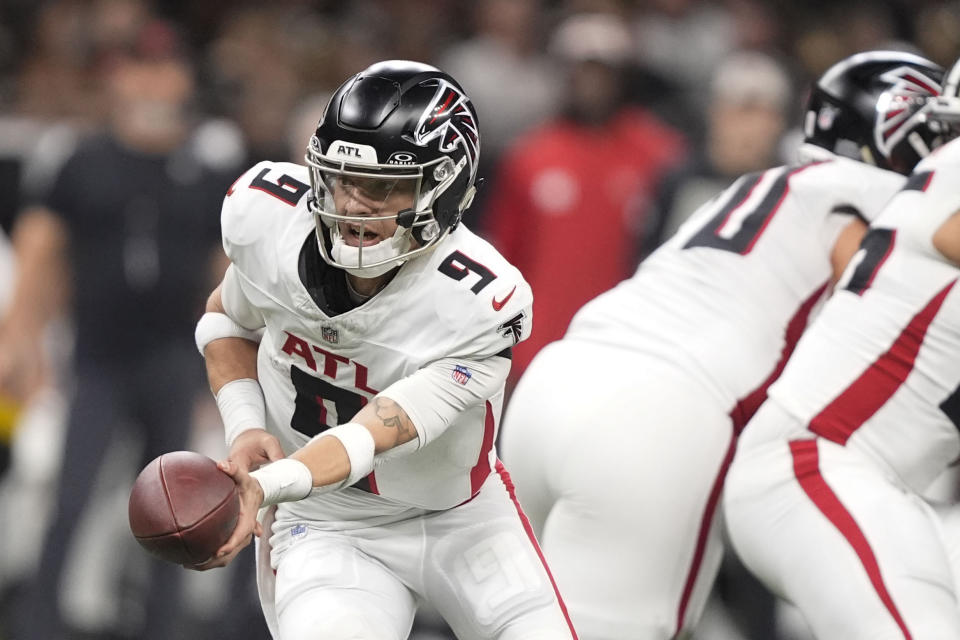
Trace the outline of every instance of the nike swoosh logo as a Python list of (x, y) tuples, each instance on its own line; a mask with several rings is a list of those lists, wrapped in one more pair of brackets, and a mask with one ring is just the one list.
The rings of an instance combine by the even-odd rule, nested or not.
[(503, 307), (510, 299), (516, 290), (516, 285), (511, 290), (502, 300), (498, 301), (494, 297), (492, 300), (492, 306), (495, 311), (500, 311)]

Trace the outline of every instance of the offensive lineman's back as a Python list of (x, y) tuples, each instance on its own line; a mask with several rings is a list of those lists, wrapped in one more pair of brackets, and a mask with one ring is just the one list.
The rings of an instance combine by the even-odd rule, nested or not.
[(771, 374), (785, 350), (791, 350), (800, 332), (789, 330), (794, 322), (801, 331), (834, 275), (831, 263), (835, 245), (846, 227), (871, 218), (905, 181), (904, 176), (838, 156), (797, 166), (784, 166), (745, 176), (694, 213), (673, 238), (650, 256), (630, 279), (585, 306), (573, 320), (566, 339), (611, 342), (672, 361), (683, 361), (713, 384), (724, 400), (732, 403), (745, 397)]
[[(954, 291), (960, 268), (935, 248), (933, 239), (937, 229), (960, 209), (960, 199), (955, 186), (960, 178), (960, 142), (953, 141), (922, 162), (874, 224), (839, 285), (839, 289), (811, 331), (803, 339), (797, 355), (771, 390), (771, 397), (809, 430), (794, 434), (795, 438), (819, 436), (860, 450), (879, 459), (909, 487), (921, 492), (960, 452), (957, 430), (960, 415), (943, 401), (954, 396), (960, 379), (956, 358), (960, 348), (960, 333), (953, 319), (960, 317), (960, 290)], [(756, 443), (780, 434), (780, 429), (764, 424), (750, 427), (748, 440)], [(868, 397), (855, 397), (868, 387)]]

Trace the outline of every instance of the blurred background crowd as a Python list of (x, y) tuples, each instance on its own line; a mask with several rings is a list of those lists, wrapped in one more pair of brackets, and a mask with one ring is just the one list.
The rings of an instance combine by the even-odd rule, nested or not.
[[(625, 277), (698, 206), (743, 173), (793, 160), (805, 87), (832, 63), (856, 51), (881, 48), (912, 49), (947, 67), (960, 55), (960, 2), (914, 0), (274, 0), (269, 3), (213, 0), (1, 0), (0, 13), (0, 638), (267, 638), (256, 599), (250, 556), (223, 571), (200, 575), (151, 565), (126, 528), (126, 498), (135, 473), (162, 451), (187, 448), (222, 456), (222, 433), (192, 341), (192, 325), (224, 267), (218, 233), (219, 199), (242, 170), (262, 159), (299, 162), (327, 96), (347, 77), (379, 59), (406, 58), (435, 64), (458, 79), (477, 107), (483, 139), (480, 174), (486, 181), (465, 220), (519, 266), (534, 288), (536, 325), (532, 339), (516, 350), (514, 382), (539, 347), (560, 337), (577, 307)], [(730, 560), (697, 638), (704, 640), (800, 640), (809, 637), (788, 609), (777, 605)], [(417, 623), (415, 638), (447, 638), (442, 623), (426, 612)]]

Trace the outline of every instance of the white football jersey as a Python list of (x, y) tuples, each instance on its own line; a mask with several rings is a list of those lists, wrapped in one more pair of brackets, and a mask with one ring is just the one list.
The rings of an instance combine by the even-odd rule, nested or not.
[[(960, 140), (946, 145), (918, 165), (903, 190), (894, 197), (875, 222), (841, 280), (835, 294), (803, 339), (780, 380), (770, 390), (770, 396), (807, 426), (808, 432), (865, 451), (917, 492), (923, 490), (943, 468), (960, 454), (960, 287), (956, 286), (960, 270), (933, 247), (932, 238), (935, 230), (960, 208)], [(776, 425), (758, 424), (758, 434), (749, 433), (750, 441), (778, 436)]]
[(615, 344), (680, 364), (714, 390), (740, 430), (765, 397), (765, 389), (777, 377), (818, 302), (824, 297), (832, 273), (830, 254), (840, 232), (856, 216), (871, 221), (889, 197), (903, 185), (904, 176), (840, 157), (798, 166), (787, 166), (747, 175), (695, 212), (674, 236), (641, 264), (635, 275), (583, 307), (572, 322), (566, 337)]
[[(392, 451), (388, 459), (378, 459), (374, 472), (353, 487), (282, 506), (296, 517), (351, 520), (401, 513), (410, 508), (445, 509), (463, 502), (475, 495), (495, 464), (494, 445), (501, 411), (503, 384), (491, 395), (481, 393), (470, 364), (508, 351), (530, 333), (532, 294), (522, 275), (489, 244), (461, 225), (433, 250), (407, 261), (385, 288), (359, 306), (349, 304), (344, 272), (325, 264), (318, 251), (313, 215), (308, 208), (308, 169), (297, 164), (262, 162), (243, 175), (227, 194), (222, 211), (223, 243), (232, 264), (227, 277), (235, 278), (246, 301), (261, 317), (265, 330), (259, 351), (258, 374), (266, 398), (268, 431), (277, 436), (288, 455), (325, 429), (348, 422), (363, 405), (381, 391), (432, 363), (452, 361), (446, 378), (454, 390), (475, 391), (476, 397), (449, 423), (434, 418), (429, 408), (419, 407), (417, 414), (428, 418), (416, 425), (421, 438)], [(227, 311), (238, 304), (224, 295)]]

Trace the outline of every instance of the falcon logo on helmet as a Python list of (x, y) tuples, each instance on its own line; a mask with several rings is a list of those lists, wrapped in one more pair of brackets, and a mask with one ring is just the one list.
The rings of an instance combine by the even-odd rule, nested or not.
[(881, 80), (888, 82), (892, 86), (878, 99), (876, 124), (874, 129), (875, 145), (887, 156), (891, 155), (894, 147), (913, 130), (915, 124), (922, 119), (931, 106), (930, 98), (939, 96), (941, 92), (940, 84), (915, 68), (902, 66), (886, 72), (880, 76)]
[(439, 149), (443, 152), (453, 151), (457, 146), (461, 146), (469, 163), (469, 174), (473, 173), (479, 152), (479, 137), (477, 125), (467, 104), (469, 100), (460, 90), (445, 80), (441, 79), (437, 83), (437, 91), (426, 109), (420, 117), (414, 136), (415, 143), (421, 146), (425, 146), (435, 139), (439, 138)]
[(940, 92), (944, 69), (937, 64), (914, 54), (898, 51), (867, 51), (850, 56), (834, 64), (813, 85), (806, 107), (803, 154), (812, 160), (826, 157), (815, 148), (825, 149), (831, 154), (849, 158), (906, 175), (925, 157), (942, 142), (941, 126), (931, 126), (932, 105)]

